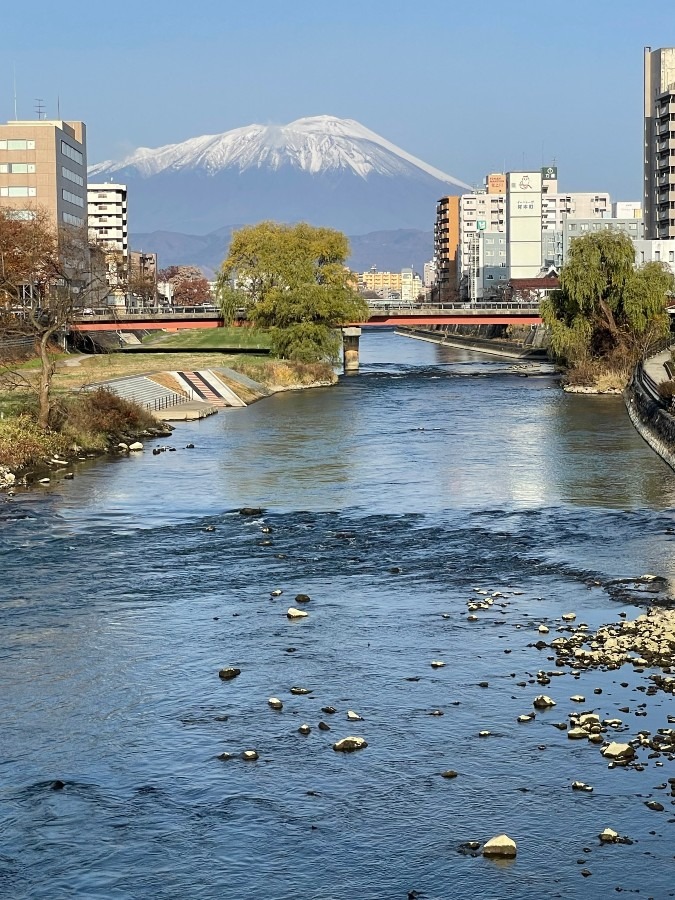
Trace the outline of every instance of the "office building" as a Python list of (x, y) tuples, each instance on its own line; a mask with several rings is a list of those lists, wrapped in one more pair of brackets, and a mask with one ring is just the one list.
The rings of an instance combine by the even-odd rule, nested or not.
[(664, 48), (653, 51), (647, 46), (644, 52), (644, 169), (643, 212), (645, 223), (645, 234), (648, 239), (665, 239), (675, 237), (675, 48)]
[(127, 185), (110, 183), (107, 184), (89, 184), (87, 188), (88, 207), (88, 228), (90, 241), (104, 248), (115, 251), (125, 260), (128, 256)]
[(12, 121), (0, 126), (0, 207), (9, 211), (16, 217), (30, 219), (40, 210), (55, 231), (64, 226), (87, 227), (87, 178), (86, 129), (84, 123), (37, 119), (29, 121)]
[(644, 236), (644, 225), (642, 220), (631, 218), (625, 219), (605, 218), (600, 220), (592, 218), (584, 219), (577, 219), (566, 216), (563, 226), (563, 260), (567, 259), (571, 242), (576, 238), (586, 234), (603, 230), (611, 230), (626, 233), (634, 242), (641, 240)]

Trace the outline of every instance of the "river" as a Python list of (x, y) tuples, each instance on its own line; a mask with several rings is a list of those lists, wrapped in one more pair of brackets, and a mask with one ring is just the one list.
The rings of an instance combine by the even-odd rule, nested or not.
[[(74, 477), (0, 503), (2, 586), (0, 593), (0, 898), (311, 900), (610, 897), (620, 890), (656, 898), (675, 897), (674, 808), (656, 786), (675, 774), (674, 763), (611, 771), (595, 746), (570, 741), (551, 724), (566, 719), (578, 692), (603, 716), (623, 716), (629, 736), (666, 725), (667, 696), (650, 697), (646, 716), (638, 716), (640, 676), (631, 672), (563, 674), (546, 689), (559, 705), (526, 725), (515, 722), (540, 691), (533, 674), (554, 664), (532, 645), (543, 622), (554, 632), (569, 611), (592, 627), (640, 612), (640, 600), (619, 595), (606, 582), (652, 572), (674, 580), (675, 474), (640, 440), (617, 397), (567, 396), (550, 377), (525, 377), (512, 363), (381, 332), (362, 336), (362, 372), (332, 388), (287, 393), (195, 423), (177, 426), (169, 452), (81, 464)], [(503, 832), (518, 841), (518, 859), (502, 865), (458, 852), (459, 845)], [(351, 733), (365, 737), (369, 747), (353, 754), (334, 753), (332, 742)], [(492, 608), (467, 619), (467, 602), (482, 596), (476, 589), (503, 594)], [(299, 592), (310, 594), (307, 619), (289, 622), (285, 612)], [(600, 846), (596, 835), (608, 826), (633, 839), (630, 845)], [(223, 665), (242, 668), (233, 682), (218, 679)], [(241, 506), (263, 506), (263, 516), (239, 516)], [(570, 790), (574, 779), (593, 784), (593, 794)], [(650, 796), (666, 803), (661, 814), (645, 807)], [(257, 763), (238, 758), (249, 747), (260, 753)], [(284, 701), (282, 712), (267, 706), (272, 695)], [(347, 722), (346, 710), (358, 711), (364, 721)], [(290, 686), (304, 686), (312, 693), (292, 696)], [(439, 775), (450, 767), (460, 774), (451, 781)]]

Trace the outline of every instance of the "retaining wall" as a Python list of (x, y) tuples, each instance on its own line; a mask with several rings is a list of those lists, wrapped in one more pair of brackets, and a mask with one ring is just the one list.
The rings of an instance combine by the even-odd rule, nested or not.
[(640, 364), (635, 371), (631, 382), (623, 395), (628, 414), (637, 431), (649, 445), (671, 468), (675, 469), (675, 417), (656, 399), (645, 380), (645, 375)]

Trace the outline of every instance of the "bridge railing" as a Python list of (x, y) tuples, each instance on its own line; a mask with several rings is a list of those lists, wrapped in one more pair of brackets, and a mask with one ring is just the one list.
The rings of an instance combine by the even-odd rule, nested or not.
[[(492, 314), (497, 315), (504, 314), (539, 315), (539, 305), (508, 302), (413, 304), (398, 302), (377, 302), (367, 305), (372, 318), (381, 315), (411, 316), (440, 314), (445, 313), (465, 316)], [(107, 307), (86, 308), (76, 313), (75, 320), (81, 323), (103, 321), (113, 321), (121, 323), (157, 319), (219, 319), (223, 316), (217, 306), (183, 306), (181, 307), (165, 307), (129, 308)]]

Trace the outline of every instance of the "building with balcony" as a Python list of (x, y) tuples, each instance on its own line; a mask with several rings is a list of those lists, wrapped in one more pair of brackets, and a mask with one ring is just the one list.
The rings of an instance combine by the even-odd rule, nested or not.
[(88, 228), (90, 241), (104, 248), (115, 251), (126, 261), (129, 253), (128, 238), (127, 197), (127, 185), (110, 183), (107, 184), (89, 184), (87, 188), (88, 210)]
[(664, 48), (653, 51), (647, 46), (644, 52), (644, 173), (643, 206), (646, 238), (651, 239), (665, 239), (675, 237), (675, 48)]
[(48, 223), (55, 231), (65, 226), (87, 228), (87, 177), (86, 128), (83, 122), (39, 119), (24, 121), (13, 121), (0, 125), (0, 206), (17, 218), (28, 219), (34, 218), (38, 209), (44, 214)]
[(436, 284), (437, 298), (442, 302), (446, 302), (456, 298), (459, 280), (458, 251), (460, 240), (460, 198), (456, 196), (444, 196), (438, 202), (436, 208), (436, 219), (434, 233), (434, 254), (436, 266)]

